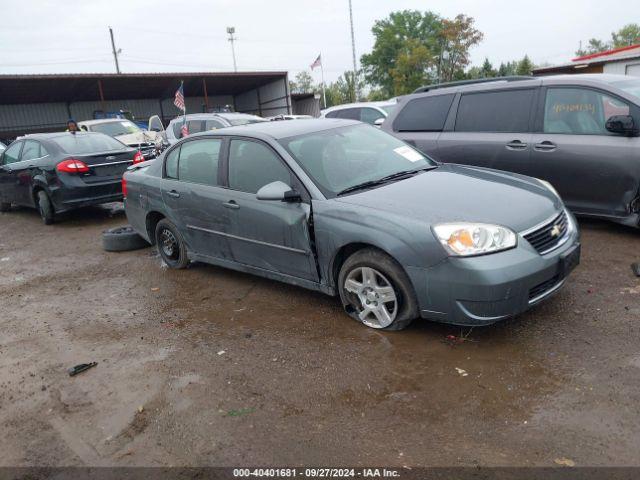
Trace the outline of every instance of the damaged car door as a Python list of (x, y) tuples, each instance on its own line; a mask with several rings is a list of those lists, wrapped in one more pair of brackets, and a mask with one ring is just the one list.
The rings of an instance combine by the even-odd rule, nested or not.
[[(305, 197), (301, 184), (297, 185), (295, 177), (277, 153), (265, 143), (254, 139), (235, 138), (230, 141), (227, 167), (228, 177), (228, 188), (223, 206), (229, 211), (229, 241), (234, 261), (249, 266), (307, 280), (318, 281), (318, 275), (314, 256), (311, 247), (309, 223), (311, 211), (309, 202)], [(296, 185), (298, 196), (291, 195), (280, 201), (260, 200), (256, 194), (261, 188), (274, 182), (282, 182), (288, 186)]]

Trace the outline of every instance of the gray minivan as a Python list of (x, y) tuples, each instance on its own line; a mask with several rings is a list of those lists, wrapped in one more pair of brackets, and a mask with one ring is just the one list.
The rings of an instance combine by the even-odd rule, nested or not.
[(640, 227), (640, 78), (617, 75), (595, 74), (579, 74), (542, 77), (515, 77), (462, 85), (426, 87), (399, 100), (399, 105), (384, 122), (382, 128), (441, 162), (466, 164), (509, 171), (544, 179), (552, 184), (572, 211), (577, 214), (604, 218), (635, 227)]

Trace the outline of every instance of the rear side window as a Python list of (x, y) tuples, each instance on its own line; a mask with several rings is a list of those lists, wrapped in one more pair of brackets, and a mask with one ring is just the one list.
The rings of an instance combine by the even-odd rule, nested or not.
[(372, 108), (362, 108), (360, 114), (360, 121), (374, 125), (376, 120), (383, 118), (385, 118), (384, 114), (377, 110)]
[(184, 143), (181, 147), (178, 164), (178, 180), (213, 186), (217, 186), (219, 156), (222, 142), (220, 139), (203, 139)]
[(178, 179), (178, 160), (180, 151), (180, 147), (178, 147), (169, 152), (166, 156), (165, 163), (165, 177), (174, 179)]
[(40, 146), (39, 142), (31, 140), (27, 140), (22, 151), (21, 157), (21, 161), (27, 160), (31, 160), (36, 159), (42, 156), (40, 153)]
[(461, 97), (456, 120), (455, 131), (468, 132), (527, 132), (529, 128), (529, 121), (535, 90), (531, 89), (515, 90), (466, 94)]
[(454, 94), (431, 96), (417, 98), (409, 101), (399, 113), (393, 124), (393, 131), (442, 131), (451, 105), (454, 98)]
[(23, 142), (15, 142), (8, 147), (4, 152), (3, 160), (4, 164), (9, 164), (17, 162), (19, 158), (21, 147), (22, 149)]
[(127, 146), (115, 139), (106, 135), (97, 133), (75, 134), (70, 133), (63, 136), (53, 138), (52, 141), (58, 145), (65, 153), (74, 154), (86, 154), (122, 150), (127, 149)]

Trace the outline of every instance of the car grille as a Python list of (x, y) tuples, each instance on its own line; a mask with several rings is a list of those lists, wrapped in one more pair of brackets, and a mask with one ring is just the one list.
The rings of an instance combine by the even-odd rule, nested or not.
[(529, 294), (529, 302), (531, 303), (543, 296), (548, 292), (552, 290), (560, 283), (561, 279), (560, 273), (541, 283), (530, 289)]
[(569, 229), (569, 220), (566, 212), (564, 211), (552, 220), (541, 227), (531, 232), (525, 234), (524, 238), (535, 248), (538, 253), (543, 254), (552, 250), (562, 242), (567, 234)]

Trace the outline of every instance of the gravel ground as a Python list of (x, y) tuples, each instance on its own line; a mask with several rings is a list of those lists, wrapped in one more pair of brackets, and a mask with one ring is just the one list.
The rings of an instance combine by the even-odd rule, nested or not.
[[(629, 264), (640, 259), (640, 232), (603, 222), (582, 221), (583, 261), (560, 294), (519, 318), (481, 329), (465, 330), (467, 341), (449, 344), (445, 336), (462, 334), (460, 328), (419, 321), (403, 332), (376, 332), (345, 317), (336, 299), (280, 283), (201, 264), (179, 272), (165, 269), (153, 248), (124, 253), (102, 252), (99, 239), (101, 230), (126, 223), (122, 210), (113, 205), (74, 212), (63, 222), (46, 228), (34, 211), (23, 209), (0, 215), (0, 461), (0, 466), (67, 465), (235, 466), (240, 465), (549, 466), (563, 457), (581, 465), (640, 465), (640, 279), (633, 276)], [(66, 375), (67, 367), (95, 360), (98, 366), (73, 378)]]

